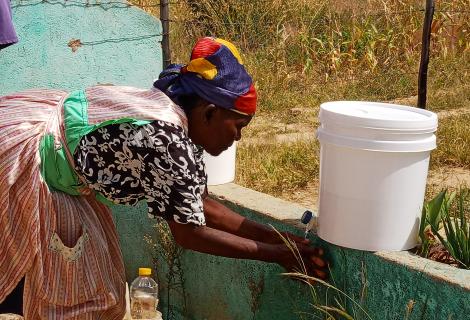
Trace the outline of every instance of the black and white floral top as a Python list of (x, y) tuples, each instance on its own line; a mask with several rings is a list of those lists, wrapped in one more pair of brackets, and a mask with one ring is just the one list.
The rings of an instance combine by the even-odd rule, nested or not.
[(201, 148), (194, 145), (182, 128), (171, 123), (160, 121), (154, 121), (145, 125), (135, 125), (128, 123), (114, 124), (103, 127), (84, 136), (81, 140), (74, 155), (76, 163), (76, 169), (85, 179), (89, 183), (89, 187), (99, 192), (106, 198), (116, 204), (134, 205), (141, 200), (145, 200), (148, 205), (148, 212), (150, 217), (159, 216), (167, 220), (171, 220), (185, 224), (205, 225), (205, 219), (203, 211), (203, 197), (206, 186), (206, 178), (203, 160), (203, 153)]

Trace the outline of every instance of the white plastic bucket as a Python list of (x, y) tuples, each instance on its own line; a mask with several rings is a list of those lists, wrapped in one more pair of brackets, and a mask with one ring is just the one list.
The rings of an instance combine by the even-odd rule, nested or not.
[(235, 177), (236, 146), (236, 142), (234, 142), (233, 145), (219, 155), (217, 156), (213, 156), (204, 151), (204, 159), (208, 185), (218, 185), (233, 182)]
[(373, 251), (382, 250), (400, 251), (410, 249), (416, 245), (421, 211), (424, 198), (430, 153), (436, 146), (437, 117), (435, 113), (416, 108), (384, 103), (353, 101), (324, 102), (320, 107), (320, 126), (316, 133), (320, 143), (320, 176), (318, 232), (319, 237), (333, 244), (356, 249)]

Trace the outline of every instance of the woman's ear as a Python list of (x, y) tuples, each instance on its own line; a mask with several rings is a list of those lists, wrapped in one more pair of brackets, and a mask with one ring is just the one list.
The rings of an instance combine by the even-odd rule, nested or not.
[(215, 105), (213, 104), (207, 104), (204, 110), (204, 121), (207, 123), (209, 123), (212, 118), (213, 118), (215, 113), (217, 109)]

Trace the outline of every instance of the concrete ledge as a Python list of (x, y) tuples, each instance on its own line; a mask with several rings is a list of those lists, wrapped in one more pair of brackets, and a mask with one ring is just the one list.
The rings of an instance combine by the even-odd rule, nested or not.
[(303, 213), (307, 208), (298, 205), (278, 198), (231, 183), (215, 186), (210, 186), (209, 189), (210, 195), (224, 202), (229, 202), (236, 206), (246, 208), (258, 213), (294, 226), (301, 228), (302, 226), (299, 220)]
[[(304, 211), (309, 209), (278, 198), (262, 193), (231, 183), (222, 185), (210, 187), (210, 194), (214, 197), (222, 201), (227, 201), (237, 206), (246, 208), (258, 213), (280, 221), (300, 229), (303, 231), (304, 227), (299, 221)], [(449, 265), (437, 262), (414, 255), (406, 251), (396, 252), (380, 251), (373, 254), (389, 262), (399, 264), (411, 269), (415, 270), (446, 282), (450, 284), (459, 286), (470, 291), (470, 270), (459, 269)], [(316, 231), (312, 229), (312, 234)]]
[(421, 257), (410, 253), (406, 251), (398, 252), (381, 252), (383, 251), (374, 253), (376, 256), (380, 257), (389, 262), (398, 264), (410, 269), (414, 270), (427, 275), (437, 280), (441, 280), (451, 285), (457, 286), (469, 291), (469, 300), (470, 298), (470, 271), (468, 270), (460, 269), (452, 266), (427, 259)]

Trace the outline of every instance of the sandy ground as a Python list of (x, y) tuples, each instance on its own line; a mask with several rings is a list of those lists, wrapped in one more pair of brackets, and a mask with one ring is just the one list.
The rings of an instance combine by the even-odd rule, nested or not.
[(470, 187), (470, 170), (463, 168), (438, 168), (438, 169), (430, 171), (428, 175), (428, 182), (427, 180), (428, 187), (432, 187), (434, 189), (455, 188), (461, 186), (465, 186)]
[[(434, 194), (445, 188), (455, 188), (463, 185), (464, 186), (470, 187), (470, 170), (463, 168), (440, 168), (428, 172), (427, 187), (428, 191)], [(311, 182), (306, 188), (292, 192), (281, 194), (279, 197), (285, 200), (297, 203), (310, 209), (317, 210), (318, 194), (318, 180)]]

